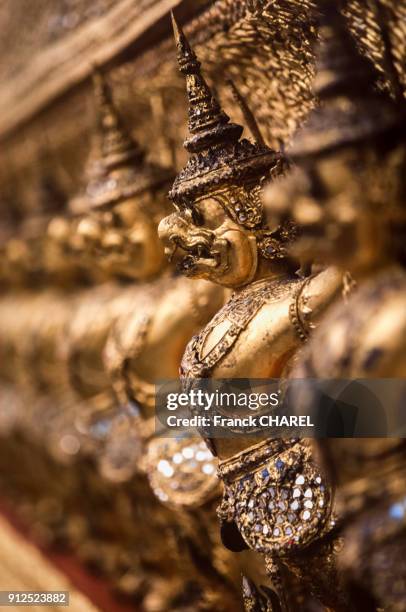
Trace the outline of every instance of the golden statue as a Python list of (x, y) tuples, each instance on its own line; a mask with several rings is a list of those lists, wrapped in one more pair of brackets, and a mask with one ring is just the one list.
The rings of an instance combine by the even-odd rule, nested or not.
[[(76, 259), (70, 243), (75, 229), (73, 222), (67, 215), (67, 197), (57, 179), (50, 171), (51, 157), (44, 153), (39, 161), (36, 182), (32, 197), (35, 203), (32, 211), (24, 218), (14, 225), (2, 247), (1, 268), (1, 280), (5, 289), (15, 290), (24, 289), (38, 289), (57, 288), (63, 292), (76, 289), (82, 285), (95, 280), (95, 272), (84, 266), (84, 262)], [(16, 202), (10, 206), (17, 206)]]
[[(307, 124), (294, 141), (290, 154), (300, 167), (287, 183), (267, 192), (270, 214), (278, 218), (291, 217), (302, 222), (303, 236), (294, 249), (298, 255), (336, 265), (351, 272), (353, 290), (345, 301), (333, 306), (296, 361), (291, 377), (330, 379), (404, 378), (406, 371), (406, 276), (404, 271), (405, 185), (406, 156), (405, 137), (405, 99), (394, 100), (376, 90), (376, 73), (369, 61), (360, 55), (340, 13), (333, 8), (325, 6), (325, 22), (321, 32), (324, 41), (319, 53), (315, 92), (321, 103), (320, 108), (311, 114)], [(406, 594), (406, 568), (403, 554), (406, 511), (404, 503), (406, 493), (403, 478), (405, 451), (404, 440), (393, 438), (370, 438), (366, 439), (319, 440), (316, 445), (337, 489), (335, 505), (343, 525), (344, 547), (338, 564), (356, 608), (403, 610)]]
[[(200, 65), (184, 34), (174, 23), (180, 70), (185, 75), (189, 104), (189, 128), (191, 135), (184, 143), (191, 157), (175, 181), (170, 194), (177, 211), (160, 222), (159, 231), (169, 255), (181, 249), (185, 254), (181, 262), (182, 271), (190, 278), (205, 278), (234, 290), (232, 296), (206, 327), (190, 341), (182, 359), (181, 378), (278, 378), (286, 373), (291, 358), (327, 306), (334, 300), (341, 286), (342, 275), (333, 269), (305, 278), (295, 274), (299, 264), (288, 255), (289, 245), (297, 238), (297, 227), (289, 222), (270, 228), (265, 225), (261, 195), (263, 183), (281, 174), (287, 165), (282, 156), (261, 143), (241, 139), (242, 127), (231, 122), (213, 96), (200, 71)], [(272, 587), (280, 592), (277, 575), (285, 565), (301, 575), (308, 591), (312, 593), (312, 582), (316, 580), (319, 598), (329, 604), (338, 596), (331, 592), (332, 572), (325, 563), (326, 580), (317, 580), (308, 557), (297, 554), (331, 528), (329, 496), (325, 481), (313, 460), (307, 443), (295, 440), (267, 440), (254, 444), (248, 438), (210, 439), (210, 447), (219, 458), (219, 474), (225, 484), (225, 492), (219, 512), (223, 522), (223, 533), (233, 533), (241, 543), (229, 542), (230, 547), (248, 547), (268, 557), (268, 569), (273, 579)], [(312, 498), (304, 509), (294, 497), (306, 494)], [(283, 606), (287, 604), (287, 593), (279, 592)], [(271, 506), (279, 506), (283, 512), (271, 511)], [(239, 528), (240, 536), (230, 527), (234, 524)], [(331, 556), (327, 551), (325, 561)]]
[(108, 275), (138, 280), (151, 278), (161, 273), (164, 263), (163, 251), (158, 242), (156, 228), (167, 207), (166, 190), (173, 177), (173, 170), (152, 163), (145, 159), (145, 153), (125, 128), (114, 104), (109, 86), (101, 73), (96, 70), (93, 76), (98, 128), (88, 163), (88, 180), (84, 191), (70, 202), (71, 212), (82, 216), (77, 221), (77, 232), (82, 241), (83, 250), (79, 256), (86, 256), (88, 263), (106, 271)]
[[(188, 566), (189, 581), (200, 580), (196, 605), (210, 604), (218, 609), (230, 610), (239, 605), (225, 574), (229, 569), (229, 564), (224, 567), (227, 553), (220, 550), (219, 542), (209, 543), (198, 516), (181, 514), (180, 508), (190, 497), (197, 501), (203, 488), (209, 495), (202, 500), (207, 504), (214, 495), (218, 495), (219, 486), (213, 457), (208, 450), (205, 464), (210, 473), (202, 472), (192, 479), (188, 476), (187, 459), (183, 464), (184, 474), (174, 475), (172, 481), (177, 480), (178, 487), (170, 487), (170, 497), (158, 484), (163, 463), (186, 448), (199, 452), (202, 441), (173, 441), (170, 449), (155, 437), (155, 381), (161, 378), (172, 379), (178, 376), (179, 364), (187, 342), (224, 303), (224, 294), (222, 289), (203, 280), (195, 284), (177, 274), (171, 266), (159, 270), (156, 262), (164, 262), (164, 251), (156, 233), (149, 237), (149, 229), (167, 212), (163, 199), (159, 200), (153, 188), (140, 197), (123, 201), (112, 199), (109, 208), (105, 208), (108, 199), (104, 193), (103, 200), (96, 198), (94, 212), (83, 217), (78, 224), (78, 231), (84, 240), (84, 257), (101, 263), (104, 270), (123, 276), (145, 280), (152, 273), (161, 275), (150, 282), (116, 289), (118, 302), (124, 306), (117, 316), (106, 316), (105, 308), (95, 300), (95, 290), (89, 291), (89, 302), (81, 304), (82, 311), (71, 324), (70, 343), (71, 349), (69, 362), (78, 382), (88, 373), (92, 386), (96, 381), (95, 368), (107, 391), (111, 384), (117, 398), (119, 415), (112, 422), (112, 431), (103, 449), (96, 457), (102, 476), (113, 483), (131, 483), (136, 478), (145, 487), (146, 471), (157, 499), (154, 504), (150, 499), (149, 522), (154, 515), (166, 517), (166, 531), (172, 529), (177, 535), (172, 545), (162, 546), (161, 534), (156, 542), (149, 529), (147, 539), (144, 526), (136, 536), (145, 542), (145, 550), (157, 555), (157, 547), (172, 560), (172, 569), (176, 572), (172, 590), (167, 587), (169, 598), (182, 584), (182, 570), (168, 551), (175, 548), (180, 558), (181, 567)], [(196, 564), (193, 551), (188, 553), (189, 547), (198, 551), (207, 566), (207, 575), (192, 569)], [(113, 114), (110, 93), (103, 83), (103, 117)], [(122, 231), (121, 244), (119, 238), (112, 252), (105, 248), (104, 238)], [(118, 121), (108, 121), (107, 141), (117, 142)], [(108, 324), (108, 341), (101, 335), (95, 307)], [(128, 226), (114, 223), (115, 213), (126, 215)], [(138, 236), (137, 253), (128, 246), (128, 236)], [(81, 367), (80, 352), (84, 358), (92, 345), (93, 351), (86, 367)], [(137, 176), (132, 170), (131, 181), (137, 181), (142, 173), (141, 158), (138, 158)], [(146, 188), (150, 170), (149, 166), (141, 184)], [(95, 411), (104, 419), (104, 403)], [(72, 205), (77, 212), (82, 204), (79, 198)], [(144, 451), (149, 455), (144, 467), (141, 459)], [(96, 337), (91, 330), (95, 323), (100, 333)], [(217, 592), (228, 594), (223, 603)], [(178, 509), (173, 508), (174, 495), (177, 499)], [(209, 516), (214, 517), (214, 509), (210, 505)], [(214, 548), (218, 559), (211, 559)], [(109, 305), (114, 308), (114, 301), (108, 298)], [(156, 215), (152, 216), (147, 211), (152, 208)], [(160, 504), (169, 502), (166, 509)], [(96, 85), (101, 87), (98, 75)], [(130, 302), (123, 296), (126, 291)], [(99, 232), (96, 240), (96, 224)], [(82, 331), (74, 332), (75, 326)]]

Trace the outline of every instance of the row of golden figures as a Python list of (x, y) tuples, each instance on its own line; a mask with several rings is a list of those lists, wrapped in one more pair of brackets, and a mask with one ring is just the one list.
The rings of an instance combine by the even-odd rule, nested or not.
[(235, 612), (406, 610), (406, 492), (404, 482), (405, 443), (399, 439), (328, 439), (323, 441), (267, 439), (164, 439), (154, 432), (154, 380), (195, 378), (401, 378), (405, 375), (406, 277), (404, 272), (406, 165), (404, 100), (377, 91), (375, 67), (360, 54), (341, 14), (332, 3), (324, 3), (314, 86), (318, 103), (286, 152), (269, 149), (249, 109), (236, 91), (252, 134), (250, 138), (226, 114), (203, 77), (201, 65), (182, 30), (173, 19), (179, 69), (186, 82), (188, 109), (187, 164), (176, 176), (172, 170), (151, 163), (121, 121), (105, 78), (98, 70), (93, 77), (98, 128), (85, 173), (83, 190), (68, 203), (70, 214), (45, 219), (24, 238), (11, 238), (3, 244), (1, 257), (0, 342), (1, 359), (1, 492), (43, 542), (72, 550), (144, 610)]

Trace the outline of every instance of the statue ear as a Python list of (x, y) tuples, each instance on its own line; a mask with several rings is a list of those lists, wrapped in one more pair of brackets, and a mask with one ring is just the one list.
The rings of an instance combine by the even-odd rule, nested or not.
[(252, 256), (252, 262), (253, 260), (252, 266), (248, 280), (246, 281), (247, 283), (252, 281), (255, 276), (256, 270), (257, 272), (258, 262), (258, 246), (257, 239), (255, 235), (251, 234), (248, 238), (248, 243), (249, 243)]
[(235, 522), (233, 521), (221, 521), (220, 533), (221, 535), (221, 540), (224, 546), (228, 549), (233, 552), (240, 552), (249, 548), (248, 546), (242, 537)]

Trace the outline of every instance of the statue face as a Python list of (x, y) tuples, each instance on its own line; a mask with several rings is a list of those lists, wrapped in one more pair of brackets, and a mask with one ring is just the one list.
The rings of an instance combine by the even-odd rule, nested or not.
[(257, 252), (256, 239), (253, 233), (235, 222), (229, 217), (215, 195), (201, 200), (194, 203), (193, 210), (187, 209), (179, 210), (161, 221), (158, 229), (160, 238), (164, 241), (165, 253), (171, 258), (178, 249), (183, 253), (178, 266), (182, 273), (189, 277), (206, 279), (227, 287), (237, 287), (245, 284), (251, 280), (255, 273), (257, 266)]
[(353, 260), (359, 241), (358, 235), (360, 216), (358, 189), (354, 180), (353, 166), (345, 156), (341, 157), (334, 156), (320, 161), (308, 171), (296, 168), (286, 180), (269, 186), (264, 195), (264, 204), (270, 224), (278, 224), (287, 219), (293, 220), (301, 228), (301, 236), (292, 246), (292, 255), (302, 260), (310, 260), (315, 259), (324, 263), (331, 263), (346, 266)]
[(147, 214), (133, 198), (119, 203), (107, 210), (97, 209), (85, 216), (78, 224), (78, 232), (81, 237), (81, 247), (89, 259), (89, 263), (94, 263), (108, 273), (114, 275), (137, 279), (150, 277), (159, 272), (162, 267), (164, 260), (163, 250), (157, 234), (157, 226), (158, 220), (154, 214)]
[(50, 274), (54, 274), (62, 277), (65, 273), (69, 273), (77, 269), (77, 264), (74, 259), (72, 250), (70, 247), (70, 239), (73, 229), (72, 222), (65, 218), (56, 216), (49, 223), (46, 230), (46, 234), (42, 242), (42, 247), (41, 262), (45, 270)]

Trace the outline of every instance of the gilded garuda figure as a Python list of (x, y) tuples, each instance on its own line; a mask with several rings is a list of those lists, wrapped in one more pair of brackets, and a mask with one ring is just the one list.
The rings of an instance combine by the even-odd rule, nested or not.
[(78, 216), (76, 229), (81, 247), (80, 258), (86, 257), (88, 262), (112, 276), (138, 280), (149, 279), (161, 273), (164, 263), (164, 256), (156, 235), (156, 228), (166, 209), (166, 189), (173, 176), (173, 170), (147, 161), (145, 152), (124, 127), (123, 123), (115, 108), (110, 89), (102, 74), (96, 69), (93, 76), (98, 128), (88, 163), (85, 190), (70, 202), (70, 210)]
[[(291, 358), (326, 307), (335, 297), (341, 285), (341, 275), (332, 269), (304, 279), (295, 273), (299, 264), (288, 255), (289, 246), (297, 237), (297, 226), (289, 222), (271, 228), (266, 226), (261, 198), (263, 182), (280, 175), (287, 166), (283, 156), (259, 142), (253, 143), (240, 137), (244, 128), (231, 122), (218, 103), (201, 74), (200, 65), (184, 34), (175, 23), (175, 30), (180, 70), (185, 76), (189, 103), (189, 129), (191, 134), (184, 144), (191, 157), (176, 179), (169, 196), (178, 210), (160, 223), (159, 232), (169, 255), (180, 249), (184, 254), (179, 267), (189, 278), (205, 278), (232, 289), (232, 296), (206, 327), (190, 341), (182, 360), (181, 377), (185, 379), (202, 378), (276, 378), (286, 373)], [(266, 556), (273, 589), (277, 590), (283, 607), (298, 604), (289, 600), (292, 594), (281, 589), (282, 576), (291, 570), (302, 575), (305, 590), (329, 605), (345, 606), (332, 586), (335, 579), (331, 551), (314, 546), (315, 540), (329, 531), (333, 523), (327, 483), (312, 458), (309, 444), (296, 440), (264, 440), (258, 443), (241, 437), (210, 440), (210, 447), (219, 459), (219, 474), (225, 486), (223, 501), (219, 510), (225, 542), (234, 550), (248, 547)], [(316, 579), (322, 565), (324, 577)]]
[[(2, 244), (1, 267), (1, 282), (9, 291), (46, 289), (50, 287), (66, 292), (94, 279), (94, 271), (85, 268), (82, 262), (75, 259), (70, 245), (72, 231), (71, 222), (67, 215), (68, 198), (57, 177), (51, 174), (51, 167), (55, 160), (43, 151), (38, 161), (37, 173), (31, 196), (33, 201), (31, 205), (32, 210), (27, 210), (25, 216), (12, 224), (7, 240)], [(11, 208), (23, 207), (18, 201), (21, 195), (16, 184), (14, 199), (9, 202)]]
[[(13, 227), (14, 232), (5, 244), (3, 254), (5, 292), (0, 301), (0, 328), (2, 361), (1, 378), (16, 389), (15, 417), (28, 449), (32, 449), (31, 443), (37, 436), (47, 443), (51, 440), (45, 434), (44, 427), (37, 426), (38, 420), (35, 415), (47, 413), (47, 424), (52, 420), (54, 433), (56, 429), (54, 417), (62, 412), (56, 401), (69, 392), (68, 380), (57, 356), (60, 333), (71, 317), (74, 291), (85, 279), (84, 268), (67, 255), (61, 239), (70, 225), (62, 216), (66, 210), (66, 197), (55, 179), (49, 172), (50, 158), (43, 153), (40, 160), (38, 176), (33, 194), (35, 205), (33, 212)], [(42, 459), (37, 453), (36, 475), (40, 475), (41, 484), (36, 493), (44, 486), (45, 465), (40, 466)]]
[[(350, 271), (355, 287), (346, 301), (333, 306), (298, 358), (292, 373), (293, 377), (356, 379), (376, 378), (402, 379), (406, 372), (406, 278), (404, 264), (406, 184), (405, 180), (406, 160), (405, 133), (406, 109), (404, 98), (392, 99), (377, 91), (375, 70), (368, 60), (360, 55), (338, 11), (325, 5), (325, 22), (322, 32), (324, 43), (319, 52), (317, 77), (313, 88), (321, 103), (293, 144), (291, 153), (299, 167), (291, 178), (266, 194), (270, 214), (275, 217), (301, 219), (304, 234), (295, 247), (299, 256), (312, 257)], [(339, 558), (339, 568), (345, 577), (349, 592), (357, 609), (404, 610), (406, 595), (406, 568), (404, 554), (406, 527), (406, 492), (404, 481), (405, 442), (397, 438), (369, 438), (365, 439), (320, 440), (316, 445), (337, 489), (335, 504), (343, 525), (344, 548)], [(312, 394), (307, 394), (307, 403), (315, 399)], [(393, 387), (388, 387), (388, 402)]]

